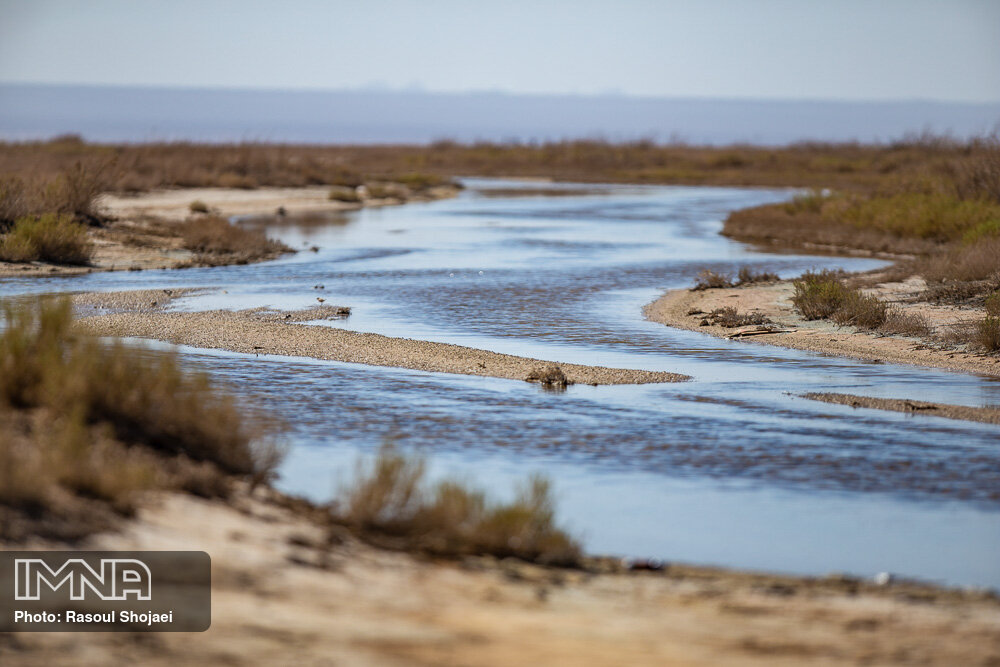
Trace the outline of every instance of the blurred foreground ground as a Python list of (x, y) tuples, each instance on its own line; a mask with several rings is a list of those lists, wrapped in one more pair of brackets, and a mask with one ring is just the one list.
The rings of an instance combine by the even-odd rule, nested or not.
[(802, 579), (679, 566), (660, 572), (613, 572), (597, 574), (478, 559), (457, 563), (432, 562), (402, 553), (379, 550), (321, 529), (270, 499), (239, 497), (230, 505), (171, 494), (158, 496), (120, 533), (95, 536), (83, 548), (120, 549), (206, 550), (213, 559), (213, 625), (204, 634), (42, 634), (0, 635), (0, 665), (214, 664), (485, 665), (855, 664), (994, 665), (1000, 663), (1000, 602), (992, 594), (955, 592), (903, 583), (880, 587), (845, 578)]

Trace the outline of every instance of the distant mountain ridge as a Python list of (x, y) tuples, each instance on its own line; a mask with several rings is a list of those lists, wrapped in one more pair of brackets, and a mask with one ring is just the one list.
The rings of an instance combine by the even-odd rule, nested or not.
[(640, 98), (620, 96), (515, 95), (499, 93), (437, 93), (402, 91), (291, 91), (161, 88), (27, 84), (0, 84), (0, 137), (9, 141), (45, 138), (75, 132), (92, 141), (131, 142), (184, 140), (217, 142), (250, 141), (305, 143), (424, 143), (445, 138), (458, 141), (553, 140), (572, 138), (602, 138), (615, 141), (645, 138), (660, 142), (679, 140), (694, 144), (745, 143), (779, 145), (800, 141), (885, 141), (926, 131), (963, 138), (989, 132), (1000, 126), (1000, 103), (964, 103), (917, 101), (865, 102)]

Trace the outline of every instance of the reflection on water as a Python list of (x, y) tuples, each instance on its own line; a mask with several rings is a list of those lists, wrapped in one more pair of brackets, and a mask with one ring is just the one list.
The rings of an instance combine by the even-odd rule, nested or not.
[[(1000, 437), (995, 426), (813, 403), (794, 394), (821, 390), (979, 405), (1000, 405), (1000, 382), (971, 375), (860, 362), (713, 338), (646, 322), (640, 310), (664, 288), (689, 285), (701, 267), (732, 271), (746, 263), (792, 275), (811, 267), (870, 268), (877, 261), (760, 254), (717, 235), (728, 210), (787, 198), (789, 192), (772, 190), (600, 186), (603, 194), (521, 197), (479, 197), (473, 187), (457, 200), (357, 212), (328, 221), (255, 220), (293, 247), (318, 246), (319, 250), (255, 266), (6, 281), (0, 295), (38, 291), (193, 286), (225, 288), (177, 302), (177, 308), (304, 307), (314, 303), (319, 283), (326, 302), (352, 306), (349, 320), (316, 324), (455, 343), (560, 361), (683, 372), (695, 379), (685, 384), (612, 387), (574, 386), (559, 395), (522, 382), (320, 362), (187, 351), (186, 359), (230, 382), (249, 400), (266, 405), (289, 420), (294, 447), (284, 470), (284, 487), (316, 498), (330, 495), (338, 472), (389, 437), (429, 455), (438, 474), (457, 474), (502, 491), (530, 471), (543, 471), (554, 479), (564, 515), (593, 550), (800, 572), (889, 570), (951, 582), (1000, 586)], [(527, 187), (517, 183), (491, 182), (490, 188)]]

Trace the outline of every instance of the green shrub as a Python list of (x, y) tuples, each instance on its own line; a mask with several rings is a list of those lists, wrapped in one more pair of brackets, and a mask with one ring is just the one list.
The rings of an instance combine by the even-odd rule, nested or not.
[(795, 291), (791, 301), (806, 320), (823, 319), (831, 319), (838, 323), (871, 330), (876, 329), (885, 324), (889, 313), (888, 305), (875, 297), (862, 294), (860, 291), (846, 287), (837, 272), (823, 271), (817, 273), (807, 272), (793, 283)]
[(89, 239), (86, 228), (67, 215), (46, 214), (40, 217), (28, 217), (19, 219), (5, 236), (0, 239), (0, 260), (13, 262), (44, 261), (62, 264), (83, 265), (89, 263), (93, 253), (93, 245)]
[(849, 291), (840, 279), (841, 274), (824, 270), (818, 273), (807, 272), (801, 276), (799, 280), (793, 282), (795, 292), (792, 298), (792, 302), (806, 320), (811, 320), (829, 318), (840, 308), (847, 298)]

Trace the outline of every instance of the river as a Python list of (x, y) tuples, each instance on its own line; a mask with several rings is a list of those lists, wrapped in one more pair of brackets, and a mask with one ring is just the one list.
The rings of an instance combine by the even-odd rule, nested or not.
[[(884, 571), (943, 583), (1000, 588), (1000, 433), (996, 426), (815, 403), (795, 396), (807, 391), (829, 391), (974, 405), (1000, 405), (1000, 380), (975, 375), (850, 360), (750, 343), (730, 342), (645, 321), (641, 309), (666, 289), (689, 286), (702, 267), (732, 272), (745, 264), (791, 276), (810, 268), (869, 269), (879, 260), (765, 253), (718, 235), (730, 210), (789, 199), (791, 190), (704, 187), (576, 186), (471, 179), (458, 199), (333, 215), (312, 220), (249, 220), (294, 247), (319, 249), (256, 265), (168, 271), (98, 273), (75, 277), (0, 280), (0, 296), (66, 291), (209, 287), (214, 291), (174, 302), (177, 308), (307, 307), (320, 295), (329, 303), (353, 307), (349, 319), (316, 324), (445, 342), (558, 361), (681, 372), (694, 379), (680, 384), (593, 387), (576, 385), (556, 394), (524, 382), (291, 358), (242, 355), (181, 348), (184, 362), (230, 384), (245, 401), (264, 406), (288, 422), (291, 446), (278, 486), (322, 501), (350, 475), (354, 462), (389, 441), (427, 457), (433, 476), (459, 477), (503, 496), (530, 473), (541, 472), (554, 482), (559, 515), (589, 551), (803, 574), (843, 572), (867, 576)], [(497, 187), (522, 191), (525, 196), (486, 194)]]

